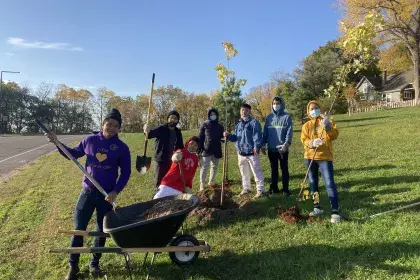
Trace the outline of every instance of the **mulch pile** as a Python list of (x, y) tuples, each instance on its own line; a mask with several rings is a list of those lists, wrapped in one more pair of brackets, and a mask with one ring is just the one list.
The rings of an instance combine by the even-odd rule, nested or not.
[(152, 207), (145, 211), (142, 216), (143, 216), (143, 220), (147, 220), (157, 218), (164, 216), (169, 215), (175, 212), (181, 211), (193, 205), (193, 202), (189, 200), (181, 200), (177, 199), (173, 200), (169, 200), (164, 200), (157, 203)]

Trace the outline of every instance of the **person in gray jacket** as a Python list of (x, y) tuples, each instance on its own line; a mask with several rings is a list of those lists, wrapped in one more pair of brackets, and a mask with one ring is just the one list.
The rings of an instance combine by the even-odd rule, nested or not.
[(263, 147), (267, 144), (268, 151), (268, 155), (271, 167), (271, 182), (269, 190), (269, 193), (279, 193), (278, 185), (279, 171), (279, 162), (282, 173), (282, 193), (286, 196), (290, 196), (289, 185), (289, 177), (288, 162), (289, 148), (292, 142), (293, 130), (292, 118), (289, 114), (285, 112), (285, 101), (280, 97), (274, 97), (272, 104), (272, 112), (266, 118), (263, 134), (263, 142), (262, 140)]

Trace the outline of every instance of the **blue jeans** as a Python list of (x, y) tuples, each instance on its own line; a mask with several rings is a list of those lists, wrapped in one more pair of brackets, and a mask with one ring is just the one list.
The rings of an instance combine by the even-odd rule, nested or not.
[[(96, 208), (96, 230), (103, 232), (103, 221), (106, 213), (112, 209), (112, 205), (106, 201), (104, 196), (96, 188), (92, 189), (88, 189), (84, 188), (80, 194), (75, 208), (74, 219), (74, 230), (86, 230), (94, 211)], [(83, 236), (72, 236), (70, 244), (70, 247), (83, 247)], [(71, 266), (78, 266), (80, 254), (70, 254), (69, 262)], [(104, 247), (106, 241), (106, 237), (95, 237), (94, 243), (94, 247)], [(102, 254), (96, 252), (92, 257), (90, 265), (93, 266), (98, 266)]]
[[(333, 172), (333, 161), (324, 161), (314, 160), (309, 171), (308, 177), (310, 185), (310, 189), (312, 193), (318, 192), (319, 178), (319, 171), (321, 172), (325, 186), (327, 190), (331, 205), (332, 212), (338, 212), (338, 195), (336, 186), (334, 181)], [(311, 159), (305, 159), (305, 164), (308, 169)]]

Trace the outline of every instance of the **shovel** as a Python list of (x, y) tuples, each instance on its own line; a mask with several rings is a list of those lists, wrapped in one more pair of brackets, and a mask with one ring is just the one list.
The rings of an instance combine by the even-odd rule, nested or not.
[[(145, 174), (148, 169), (150, 168), (151, 164), (151, 157), (147, 157), (146, 155), (148, 140), (148, 133), (145, 133), (144, 149), (143, 156), (137, 156), (136, 161), (136, 167), (137, 171), (141, 174)], [(154, 86), (155, 73), (153, 73), (152, 78), (150, 95), (149, 100), (148, 113), (147, 111), (146, 124), (150, 123), (149, 122), (150, 114), (152, 99), (153, 94)]]

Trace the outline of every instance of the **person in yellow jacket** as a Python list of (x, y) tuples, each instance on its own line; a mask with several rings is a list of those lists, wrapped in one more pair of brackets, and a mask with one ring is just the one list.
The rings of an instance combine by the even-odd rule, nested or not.
[[(323, 180), (327, 190), (332, 209), (331, 222), (334, 223), (340, 222), (341, 219), (338, 213), (338, 195), (336, 186), (334, 181), (333, 160), (333, 152), (332, 141), (338, 138), (338, 130), (334, 121), (327, 115), (321, 115), (320, 105), (315, 101), (310, 101), (307, 106), (307, 113), (310, 119), (309, 121), (302, 126), (301, 141), (303, 143), (305, 151), (304, 156), (305, 164), (308, 169), (312, 158), (313, 160), (308, 176), (311, 192), (315, 198), (318, 194), (318, 189), (319, 179), (318, 172), (320, 171), (323, 177)], [(315, 216), (324, 212), (320, 209), (319, 199), (314, 199), (314, 208), (312, 212), (310, 212), (310, 216)]]

